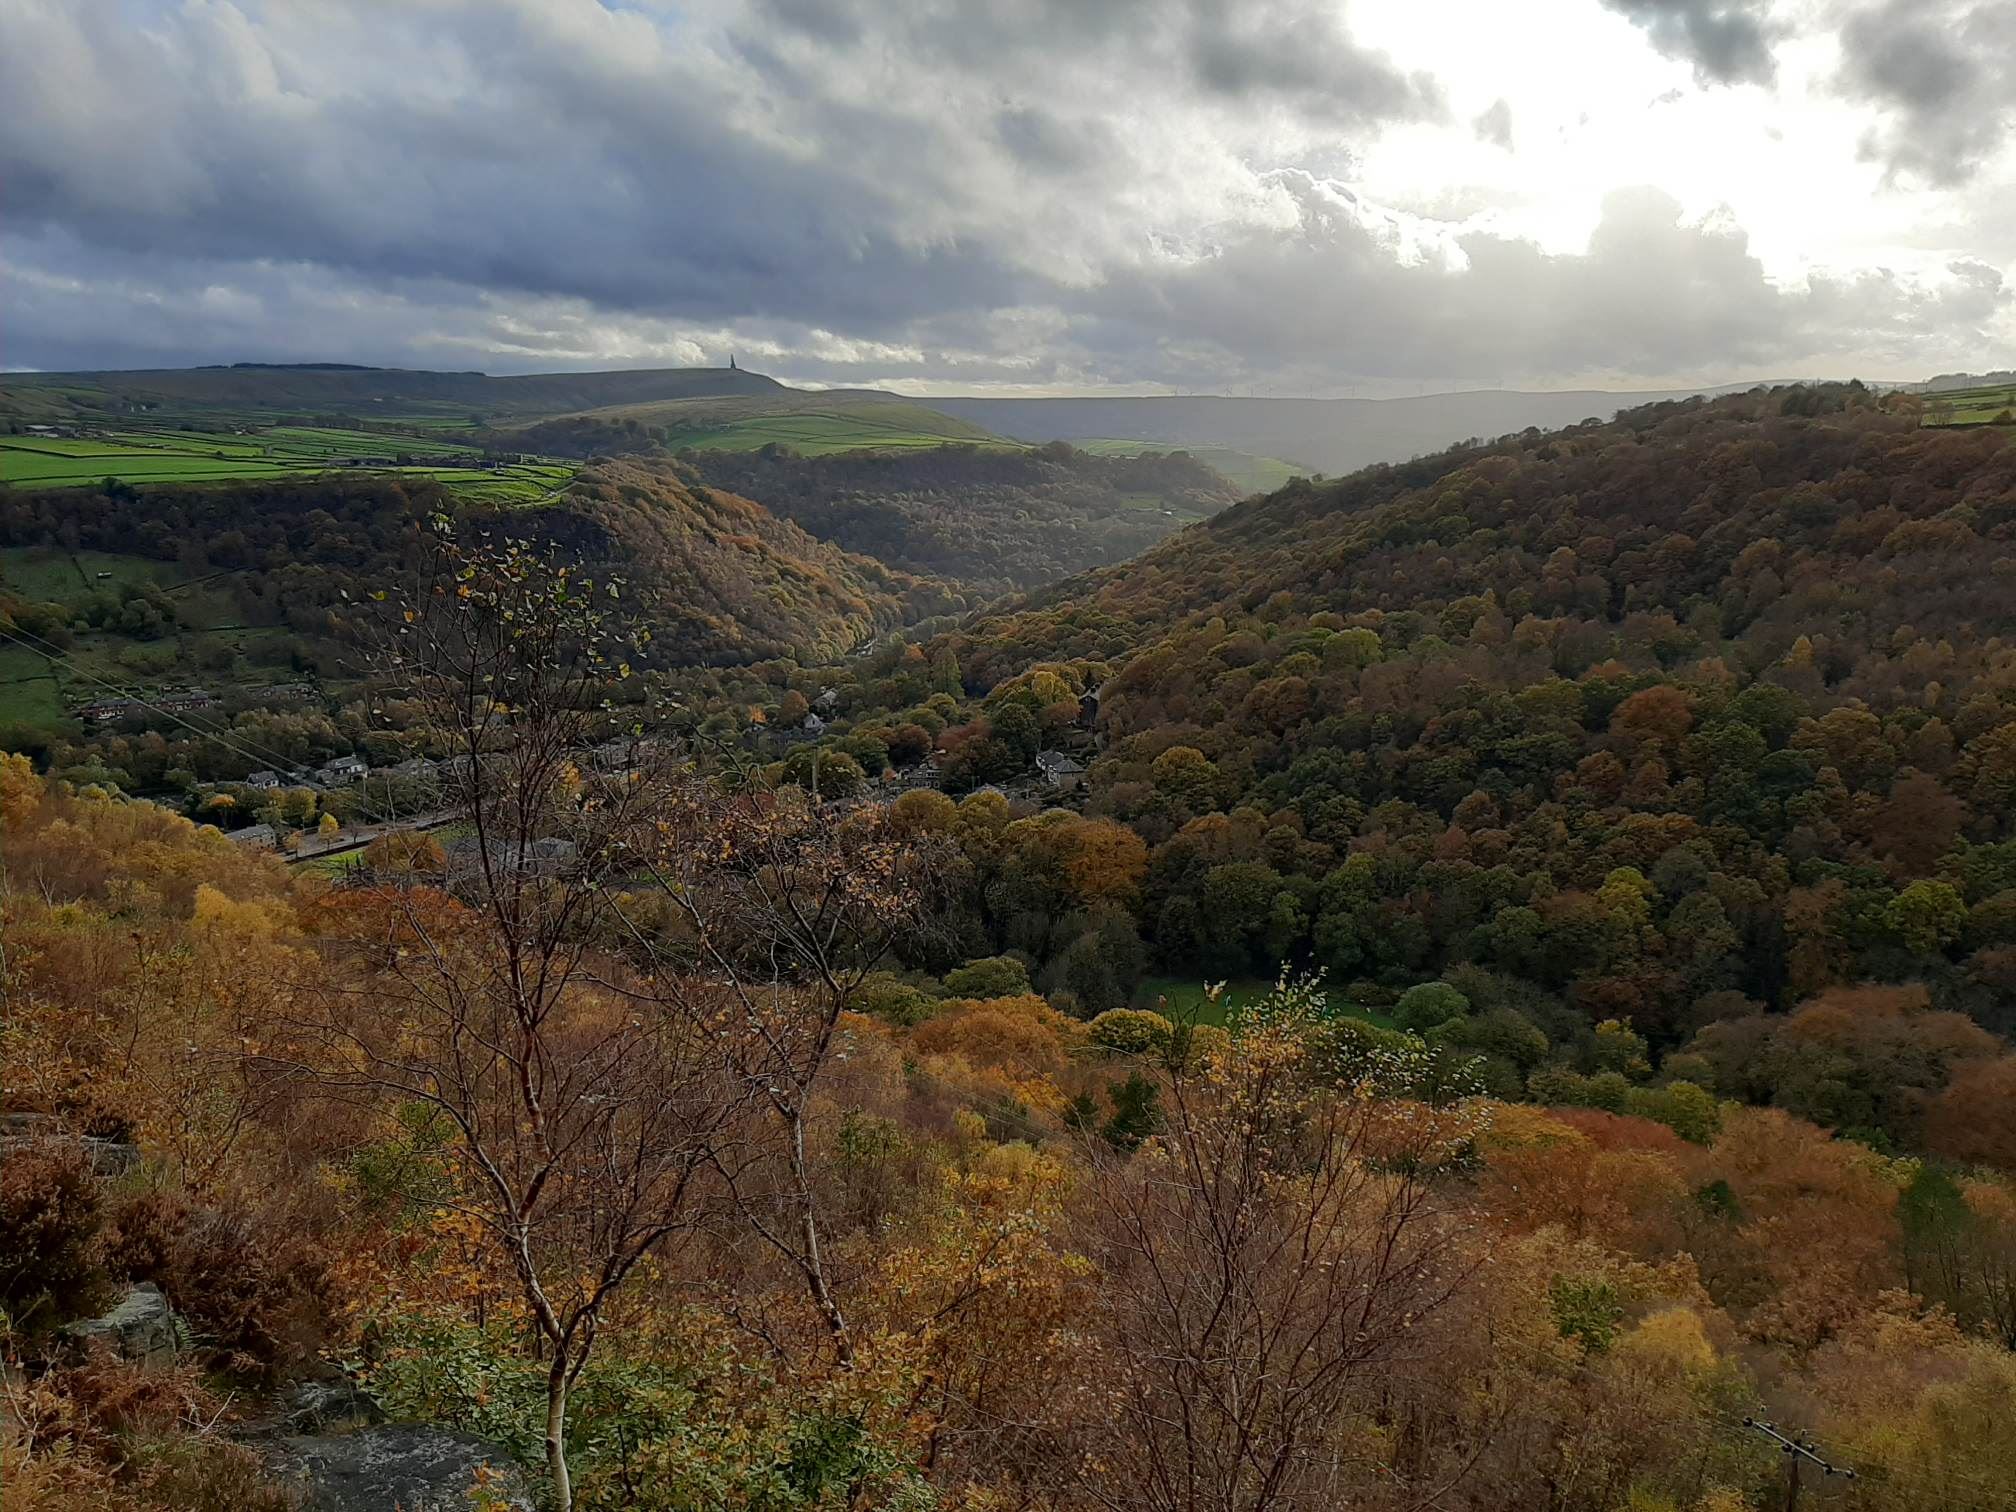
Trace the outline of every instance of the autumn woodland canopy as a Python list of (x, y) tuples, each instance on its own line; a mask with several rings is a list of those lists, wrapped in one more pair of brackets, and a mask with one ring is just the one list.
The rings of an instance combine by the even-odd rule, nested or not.
[[(791, 474), (792, 508), (754, 503), (790, 460), (745, 458), (733, 480), (651, 457), (593, 463), (563, 508), (501, 522), (370, 480), (247, 488), (0, 498), (7, 538), (229, 563), (330, 680), (323, 707), (51, 733), (1, 757), (7, 1151), (0, 1189), (9, 1504), (63, 1509), (288, 1506), (254, 1426), (295, 1382), (348, 1380), (392, 1419), (456, 1429), (496, 1445), (544, 1506), (1030, 1512), (1403, 1508), (1728, 1512), (1784, 1505), (1787, 1458), (1746, 1419), (1800, 1432), (1854, 1479), (1808, 1474), (1800, 1505), (1923, 1512), (2016, 1505), (2016, 458), (2004, 432), (1923, 429), (1915, 400), (1831, 384), (1656, 406), (1252, 498), (1112, 566), (1091, 531), (1078, 576), (981, 608), (1001, 580), (1040, 580), (1020, 545), (959, 572), (888, 544), (891, 522), (944, 516), (929, 552), (961, 553), (955, 493), (916, 470), (878, 512), (850, 509), (867, 464)], [(309, 756), (428, 757), (464, 823), (450, 841), (381, 845), (348, 876), (233, 843), (243, 751), (291, 740)], [(183, 1320), (173, 1362), (127, 1362), (63, 1333), (148, 1282)], [(1071, 754), (1083, 783), (1037, 778), (1037, 751)], [(68, 623), (17, 595), (7, 613), (53, 635)]]

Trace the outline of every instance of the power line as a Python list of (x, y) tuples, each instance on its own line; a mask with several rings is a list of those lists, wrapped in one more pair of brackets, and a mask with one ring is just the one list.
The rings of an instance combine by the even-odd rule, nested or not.
[(78, 664), (73, 656), (40, 637), (15, 627), (0, 626), (0, 636), (51, 660), (66, 663), (73, 675), (123, 697), (177, 723), (199, 736), (215, 740), (241, 756), (258, 763), (272, 762), (279, 768), (288, 769), (296, 765), (292, 759), (256, 745), (244, 745), (231, 738), (236, 732), (196, 723), (132, 690), (98, 676)]
[(1801, 1490), (1801, 1471), (1803, 1464), (1809, 1461), (1820, 1468), (1824, 1476), (1841, 1475), (1850, 1480), (1856, 1478), (1853, 1470), (1835, 1466), (1799, 1437), (1780, 1433), (1771, 1423), (1745, 1416), (1743, 1426), (1759, 1433), (1778, 1445), (1787, 1458), (1788, 1482), (1784, 1512), (1796, 1512)]

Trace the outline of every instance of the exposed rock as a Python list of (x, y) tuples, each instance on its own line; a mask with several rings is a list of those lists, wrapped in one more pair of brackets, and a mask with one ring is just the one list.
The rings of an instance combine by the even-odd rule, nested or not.
[(95, 1174), (105, 1179), (125, 1174), (140, 1165), (140, 1152), (134, 1144), (97, 1136), (76, 1134), (70, 1131), (54, 1115), (16, 1112), (7, 1114), (0, 1121), (0, 1154), (50, 1141), (78, 1144), (85, 1148)]
[[(534, 1502), (521, 1473), (498, 1446), (470, 1435), (417, 1425), (384, 1425), (324, 1436), (291, 1435), (266, 1442), (260, 1449), (277, 1478), (303, 1492), (302, 1512), (469, 1512), (474, 1505), (511, 1508), (515, 1512), (533, 1512)], [(471, 1492), (481, 1484), (484, 1500), (474, 1501)]]
[(73, 1321), (62, 1328), (60, 1335), (66, 1343), (80, 1352), (103, 1346), (128, 1359), (146, 1363), (172, 1362), (181, 1341), (177, 1318), (161, 1291), (153, 1283), (142, 1283), (132, 1288), (114, 1308), (98, 1318)]
[(351, 1380), (340, 1379), (303, 1381), (290, 1388), (280, 1402), (280, 1409), (286, 1428), (297, 1434), (320, 1434), (339, 1429), (374, 1426), (386, 1421), (383, 1412)]

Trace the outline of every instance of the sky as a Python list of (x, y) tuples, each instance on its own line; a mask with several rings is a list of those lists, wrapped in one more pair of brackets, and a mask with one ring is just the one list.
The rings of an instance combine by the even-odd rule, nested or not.
[(798, 381), (942, 393), (1190, 392), (1377, 396), (1469, 387), (1656, 388), (1792, 377), (1897, 379), (2016, 366), (2016, 3), (2006, 0), (496, 0), (0, 0), (0, 366), (49, 370), (245, 361), (333, 361), (506, 372), (726, 363)]

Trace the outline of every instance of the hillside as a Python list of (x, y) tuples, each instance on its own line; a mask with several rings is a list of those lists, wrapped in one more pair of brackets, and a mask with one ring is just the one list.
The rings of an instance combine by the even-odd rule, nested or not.
[[(836, 657), (885, 630), (963, 606), (957, 594), (820, 539), (746, 498), (704, 484), (679, 464), (613, 461), (587, 468), (561, 503), (530, 518), (531, 529), (572, 545), (582, 560), (633, 585), (635, 611), (652, 627), (658, 655), (675, 662), (751, 661), (782, 655)], [(577, 534), (574, 521), (590, 522), (597, 530)]]
[(713, 484), (756, 499), (816, 536), (910, 572), (938, 576), (988, 594), (1035, 587), (1092, 567), (1122, 560), (1237, 499), (1238, 491), (1211, 467), (1182, 454), (1100, 458), (1058, 444), (1038, 450), (1003, 451), (966, 446), (802, 457), (772, 448), (759, 451), (695, 451), (688, 459), (696, 474)]
[(749, 450), (778, 445), (808, 455), (866, 448), (885, 450), (935, 447), (948, 443), (989, 443), (998, 440), (976, 425), (897, 398), (868, 391), (805, 391), (781, 388), (773, 393), (714, 395), (621, 405), (556, 416), (524, 426), (481, 432), (486, 444), (501, 449), (579, 457), (684, 451)]
[[(252, 744), (323, 758), (349, 751), (359, 731), (326, 724), (321, 711), (343, 700), (356, 673), (356, 606), (405, 577), (423, 554), (431, 515), (459, 510), (472, 527), (496, 527), (557, 543), (601, 575), (630, 583), (630, 603), (655, 629), (653, 656), (662, 663), (743, 662), (781, 654), (835, 658), (885, 629), (968, 606), (961, 594), (819, 540), (749, 500), (709, 487), (675, 462), (612, 461), (588, 468), (552, 503), (496, 515), (458, 500), (434, 480), (365, 475), (163, 486), (149, 490), (77, 488), (0, 494), (0, 747), (53, 754), (59, 765), (96, 767), (126, 789), (157, 789), (171, 769), (211, 778), (273, 765), (204, 732), (302, 719), (306, 691), (319, 722), (312, 735), (264, 733)], [(76, 706), (131, 696), (159, 701), (199, 687), (209, 701), (198, 716), (166, 714), (77, 730)]]
[(229, 414), (280, 412), (345, 413), (371, 418), (547, 415), (700, 395), (769, 395), (787, 391), (777, 380), (735, 369), (648, 369), (492, 377), (482, 373), (346, 367), (244, 365), (231, 367), (62, 373), (14, 373), (0, 376), (0, 417), (52, 420), (183, 412)]
[(1484, 390), (1381, 400), (1179, 396), (1017, 399), (972, 397), (933, 397), (932, 407), (985, 426), (996, 433), (1031, 442), (1121, 437), (1195, 447), (1219, 446), (1288, 460), (1310, 470), (1339, 473), (1370, 465), (1403, 461), (1472, 438), (1488, 438), (1536, 427), (1555, 428), (1590, 418), (1606, 419), (1625, 407), (1686, 397), (1685, 392), (1636, 392), (1593, 390), (1534, 392)]
[[(420, 673), (330, 710), (239, 716), (245, 749), (440, 759), (471, 776), (451, 824), (285, 867), (257, 828), (338, 843), (392, 773), (316, 790), (197, 782), (224, 740), (123, 726), (88, 749), (0, 757), (7, 1160), (0, 1166), (10, 1508), (290, 1512), (304, 1471), (326, 1502), (1186, 1512), (1140, 1486), (1272, 1487), (1242, 1506), (1732, 1512), (1781, 1505), (1786, 1460), (1753, 1425), (1796, 1421), (1853, 1471), (1810, 1498), (1835, 1512), (1946, 1512), (2016, 1474), (2016, 451), (2005, 432), (1921, 428), (1915, 403), (1846, 387), (1655, 407), (1600, 425), (1299, 485), (925, 643), (814, 665), (852, 637), (933, 608), (931, 589), (822, 541), (672, 461), (591, 463), (553, 505), (471, 518), (534, 532), (630, 582), (613, 641), (763, 659), (684, 674), (706, 740), (597, 744), (635, 686), (583, 652), (580, 578), (472, 531), (417, 578), (438, 486), (344, 482), (0, 497), (0, 524), (54, 538), (7, 559), (38, 591), (90, 590), (109, 555), (148, 551), (162, 595), (227, 562), (274, 610), (328, 621), (383, 584)], [(236, 837), (124, 799), (135, 773)], [(402, 810), (441, 802), (428, 759)]]
[[(2016, 1028), (2016, 694), (2005, 675), (2016, 622), (2016, 451), (2005, 432), (1922, 430), (1915, 400), (1835, 386), (1648, 407), (1599, 424), (1290, 488), (1231, 508), (1134, 560), (1055, 587), (898, 658), (853, 670), (836, 747), (930, 721), (944, 785), (1027, 784), (1035, 750), (1060, 745), (1086, 761), (1085, 812), (1123, 822), (1149, 847), (1130, 971), (1107, 939), (1081, 961), (1067, 939), (1026, 926), (1005, 895), (994, 925), (1103, 1006), (1123, 1003), (1147, 969), (1178, 979), (1270, 978), (1285, 962), (1385, 992), (1440, 974), (1536, 1027), (1539, 1047), (1581, 1044), (1603, 1019), (1627, 1017), (1655, 1051), (1679, 1052), (1699, 1030), (1854, 981), (1912, 981), (1999, 1034)], [(1097, 691), (1098, 740), (1077, 729), (1081, 691)], [(927, 701), (956, 675), (966, 695), (955, 710)], [(1513, 1086), (1532, 1063), (1522, 1049), (1496, 1072)]]
[[(1296, 484), (1228, 510), (1134, 561), (1043, 592), (1000, 628), (1013, 636), (1053, 613), (1059, 626), (1095, 620), (1151, 637), (1212, 614), (1273, 616), (1290, 599), (1300, 611), (1415, 613), (1431, 624), (1455, 599), (1492, 594), (1507, 615), (1581, 606), (1607, 625), (1662, 611), (1689, 622), (1698, 642), (1739, 646), (1752, 669), (1775, 661), (1801, 632), (1841, 637), (1827, 617), (1851, 585), (1873, 589), (1857, 607), (1856, 630), (1867, 641), (1903, 624), (1937, 635), (1972, 625), (1983, 646), (2015, 624), (2016, 604), (2000, 590), (1993, 553), (1976, 550), (1977, 535), (2005, 528), (2002, 472), (2012, 455), (2007, 432), (1966, 437), (1920, 434), (1917, 404), (1833, 388), (1831, 414), (1799, 415), (1804, 389), (1648, 406), (1603, 423), (1375, 468), (1324, 485)], [(1601, 591), (1565, 601), (1547, 585), (1566, 571), (1593, 576)], [(1770, 563), (1765, 592), (1729, 597)], [(1978, 646), (1957, 653), (1978, 667)]]

